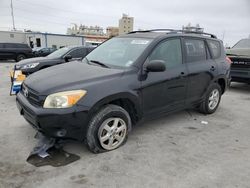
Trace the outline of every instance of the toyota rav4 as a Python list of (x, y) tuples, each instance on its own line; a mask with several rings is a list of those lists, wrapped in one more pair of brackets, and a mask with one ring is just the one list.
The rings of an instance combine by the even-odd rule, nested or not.
[(95, 153), (113, 150), (124, 144), (131, 129), (138, 121), (189, 108), (198, 108), (203, 114), (210, 114), (215, 112), (220, 102), (222, 94), (226, 91), (230, 80), (230, 64), (226, 57), (222, 42), (212, 34), (178, 30), (148, 30), (129, 33), (125, 35), (113, 38), (105, 42), (90, 53), (80, 62), (61, 65), (42, 70), (29, 76), (23, 83), (21, 92), (17, 94), (17, 105), (24, 118), (37, 130), (46, 136), (63, 139), (74, 139), (85, 142), (88, 148)]

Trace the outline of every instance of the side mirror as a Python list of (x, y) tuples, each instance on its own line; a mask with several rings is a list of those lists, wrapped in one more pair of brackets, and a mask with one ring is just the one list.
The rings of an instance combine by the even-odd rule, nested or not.
[(68, 61), (73, 58), (72, 57), (71, 55), (67, 55), (65, 56), (64, 57), (65, 61), (68, 62), (70, 62)]
[(153, 60), (149, 62), (146, 66), (146, 71), (149, 72), (164, 72), (166, 70), (165, 61), (161, 60)]

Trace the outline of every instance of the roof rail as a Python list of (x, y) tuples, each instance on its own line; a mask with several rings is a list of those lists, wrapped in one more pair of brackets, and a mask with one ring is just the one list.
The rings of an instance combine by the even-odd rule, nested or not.
[(167, 31), (167, 34), (180, 33), (184, 33), (197, 34), (210, 36), (212, 38), (217, 38), (216, 35), (208, 33), (201, 32), (197, 31), (181, 30), (169, 29), (153, 29), (151, 30), (134, 31), (130, 32), (127, 34), (140, 33), (152, 32), (159, 31)]
[(212, 38), (217, 38), (216, 35), (208, 33), (196, 31), (184, 30), (175, 30), (171, 33), (186, 33), (197, 34), (210, 36)]
[(129, 32), (128, 34), (139, 33), (153, 32), (156, 31), (176, 31), (173, 29), (153, 29), (151, 30), (142, 30)]

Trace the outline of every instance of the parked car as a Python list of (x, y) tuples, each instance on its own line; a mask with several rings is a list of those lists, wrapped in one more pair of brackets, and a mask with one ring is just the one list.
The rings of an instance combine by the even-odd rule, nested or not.
[(39, 57), (23, 60), (17, 63), (15, 67), (16, 70), (21, 70), (24, 75), (29, 75), (37, 71), (56, 65), (64, 63), (75, 60), (80, 60), (84, 57), (91, 51), (93, 50), (93, 47), (77, 46), (70, 46), (68, 47), (64, 47), (55, 51), (47, 56), (45, 57)]
[(241, 82), (250, 83), (250, 38), (246, 39), (243, 39), (236, 43), (231, 49), (227, 49), (226, 52), (228, 56), (232, 61), (231, 69), (231, 73), (232, 81)]
[(56, 48), (48, 48), (38, 47), (40, 48), (35, 48), (32, 50), (33, 52), (34, 57), (44, 57), (50, 54), (55, 51), (56, 51)]
[(5, 60), (13, 59), (13, 60), (17, 61), (17, 62), (27, 58), (33, 57), (32, 49), (26, 44), (20, 43), (0, 43), (0, 59)]
[(95, 153), (113, 150), (121, 146), (126, 140), (130, 130), (138, 121), (189, 108), (197, 108), (204, 114), (213, 114), (219, 105), (222, 95), (228, 87), (230, 75), (230, 65), (227, 60), (222, 42), (213, 35), (204, 33), (198, 33), (186, 31), (180, 31), (154, 32), (155, 30), (144, 31), (132, 32), (126, 35), (115, 37), (103, 43), (89, 54), (80, 62), (71, 63), (57, 66), (46, 70), (42, 70), (30, 76), (24, 81), (21, 92), (17, 94), (17, 106), (24, 118), (37, 130), (49, 137), (68, 139), (84, 140), (91, 151)]

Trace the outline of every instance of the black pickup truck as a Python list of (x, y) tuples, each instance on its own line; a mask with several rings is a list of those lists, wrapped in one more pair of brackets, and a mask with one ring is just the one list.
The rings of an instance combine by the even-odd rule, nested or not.
[(239, 82), (250, 83), (250, 38), (246, 38), (248, 39), (243, 39), (236, 43), (231, 49), (227, 49), (226, 52), (227, 56), (231, 59), (232, 62), (231, 67), (231, 75), (232, 81)]

